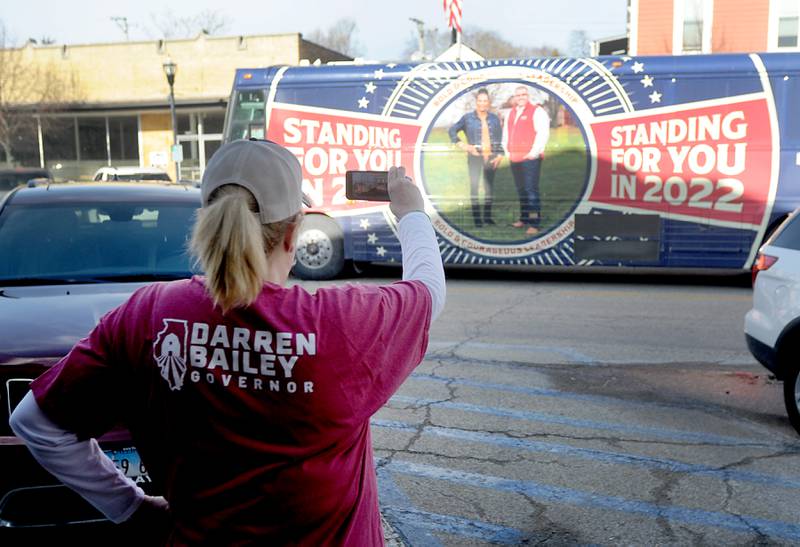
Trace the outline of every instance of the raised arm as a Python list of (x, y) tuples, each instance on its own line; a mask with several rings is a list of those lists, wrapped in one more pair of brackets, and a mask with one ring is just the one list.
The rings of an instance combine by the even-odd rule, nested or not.
[(445, 278), (441, 256), (435, 234), (429, 218), (424, 211), (424, 203), (420, 191), (405, 174), (405, 168), (393, 168), (389, 170), (388, 188), (391, 199), (391, 210), (399, 220), (399, 236), (403, 257), (403, 280), (420, 280), (428, 289), (432, 297), (431, 320), (436, 319), (445, 306), (446, 291)]

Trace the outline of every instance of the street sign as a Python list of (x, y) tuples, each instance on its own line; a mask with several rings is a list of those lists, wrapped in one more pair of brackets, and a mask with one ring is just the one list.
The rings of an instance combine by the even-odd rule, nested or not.
[(177, 144), (171, 147), (171, 154), (173, 162), (183, 162), (183, 150), (181, 145)]

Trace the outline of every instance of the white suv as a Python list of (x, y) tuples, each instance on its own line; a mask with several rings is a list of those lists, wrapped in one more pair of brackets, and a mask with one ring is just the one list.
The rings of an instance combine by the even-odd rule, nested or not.
[(94, 181), (149, 181), (153, 180), (158, 181), (172, 181), (169, 175), (164, 169), (141, 167), (104, 167), (97, 170), (93, 178)]
[(791, 214), (776, 230), (761, 248), (752, 269), (753, 281), (753, 308), (746, 314), (744, 330), (749, 349), (755, 358), (784, 382), (784, 399), (789, 419), (793, 427), (800, 433), (800, 383), (797, 378), (800, 371), (800, 208)]

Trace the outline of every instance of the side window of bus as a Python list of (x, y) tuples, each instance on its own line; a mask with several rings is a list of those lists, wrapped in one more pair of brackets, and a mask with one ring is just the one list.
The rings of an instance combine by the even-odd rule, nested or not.
[(229, 131), (229, 138), (232, 140), (239, 139), (256, 138), (261, 139), (265, 138), (265, 95), (263, 90), (257, 90), (253, 91), (237, 91), (235, 95)]

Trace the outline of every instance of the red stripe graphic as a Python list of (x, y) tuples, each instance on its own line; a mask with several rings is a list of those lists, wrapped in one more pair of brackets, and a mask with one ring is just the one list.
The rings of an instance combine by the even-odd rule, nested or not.
[(733, 225), (743, 224), (753, 227), (761, 223), (769, 195), (772, 172), (772, 131), (767, 99), (759, 98), (750, 100), (636, 116), (591, 125), (597, 145), (597, 172), (589, 200), (623, 210), (659, 213), (675, 218)]
[(376, 203), (364, 202), (349, 202), (345, 196), (345, 171), (350, 170), (386, 170), (392, 166), (404, 166), (416, 182), (420, 179), (413, 171), (414, 148), (420, 128), (414, 125), (400, 124), (387, 120), (348, 116), (340, 111), (321, 112), (319, 108), (309, 112), (301, 108), (276, 107), (271, 110), (267, 139), (284, 145), (297, 156), (303, 168), (304, 190), (313, 201), (315, 207), (324, 207), (329, 210), (340, 210), (364, 207), (374, 207)]

